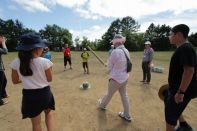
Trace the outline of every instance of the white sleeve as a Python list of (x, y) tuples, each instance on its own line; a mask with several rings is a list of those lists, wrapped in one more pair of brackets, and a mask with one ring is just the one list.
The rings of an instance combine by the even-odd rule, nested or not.
[(19, 64), (19, 59), (15, 59), (11, 62), (10, 66), (12, 69), (17, 70), (18, 69), (20, 65)]
[(44, 69), (46, 70), (53, 66), (53, 64), (50, 60), (46, 59), (45, 58), (44, 65)]
[(108, 71), (112, 71), (110, 70), (112, 69), (114, 64), (117, 59), (116, 58), (116, 51), (113, 51), (110, 56), (109, 58), (108, 65)]

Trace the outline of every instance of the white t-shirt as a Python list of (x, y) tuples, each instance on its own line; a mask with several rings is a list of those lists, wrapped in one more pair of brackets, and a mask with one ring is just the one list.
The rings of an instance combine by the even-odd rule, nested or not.
[(124, 46), (125, 45), (121, 45), (119, 46), (115, 49), (112, 52), (109, 58), (108, 63), (108, 67), (110, 78), (114, 79), (115, 80), (119, 83), (120, 83), (120, 84), (124, 82), (128, 79), (129, 75), (126, 70), (127, 68), (127, 60), (125, 55), (123, 51), (123, 49), (130, 60), (130, 55), (128, 51)]
[(11, 63), (11, 65), (10, 65), (12, 69), (17, 70), (18, 73), (24, 89), (38, 89), (43, 88), (49, 85), (49, 81), (48, 83), (45, 72), (46, 70), (53, 66), (53, 63), (49, 60), (41, 57), (37, 57), (37, 58), (32, 59), (30, 66), (31, 70), (32, 68), (33, 74), (32, 76), (25, 76), (21, 75), (19, 68), (20, 66), (20, 62), (19, 58), (14, 59)]

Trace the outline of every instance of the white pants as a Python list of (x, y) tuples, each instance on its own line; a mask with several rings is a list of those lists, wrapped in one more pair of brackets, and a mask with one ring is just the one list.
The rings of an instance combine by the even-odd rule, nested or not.
[(100, 105), (98, 106), (102, 107), (106, 107), (109, 102), (111, 99), (114, 93), (118, 90), (120, 94), (122, 103), (123, 104), (124, 112), (123, 112), (125, 116), (130, 117), (129, 110), (129, 101), (127, 93), (126, 88), (127, 81), (123, 83), (119, 84), (119, 83), (112, 79), (111, 78), (108, 85), (108, 89), (107, 91), (103, 97), (102, 99), (101, 97)]

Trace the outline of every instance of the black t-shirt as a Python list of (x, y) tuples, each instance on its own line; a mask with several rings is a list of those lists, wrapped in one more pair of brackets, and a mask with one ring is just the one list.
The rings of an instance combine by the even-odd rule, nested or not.
[(185, 97), (189, 98), (193, 98), (197, 97), (197, 77), (196, 73), (197, 65), (197, 56), (195, 50), (191, 44), (190, 43), (186, 43), (177, 48), (171, 58), (169, 71), (168, 82), (170, 87), (169, 90), (174, 96), (178, 90), (181, 83), (183, 71), (184, 71), (184, 66), (187, 66), (194, 67), (194, 74), (191, 82), (185, 93)]

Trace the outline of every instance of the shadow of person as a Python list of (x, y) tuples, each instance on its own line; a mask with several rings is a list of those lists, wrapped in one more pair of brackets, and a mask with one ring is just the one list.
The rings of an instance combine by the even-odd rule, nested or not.
[(98, 111), (98, 130), (101, 131), (107, 131), (107, 122), (106, 111), (100, 109), (96, 110)]
[(132, 123), (129, 123), (123, 120), (119, 120), (121, 121), (111, 129), (108, 129), (108, 131), (131, 131), (127, 128), (129, 128), (129, 125)]

